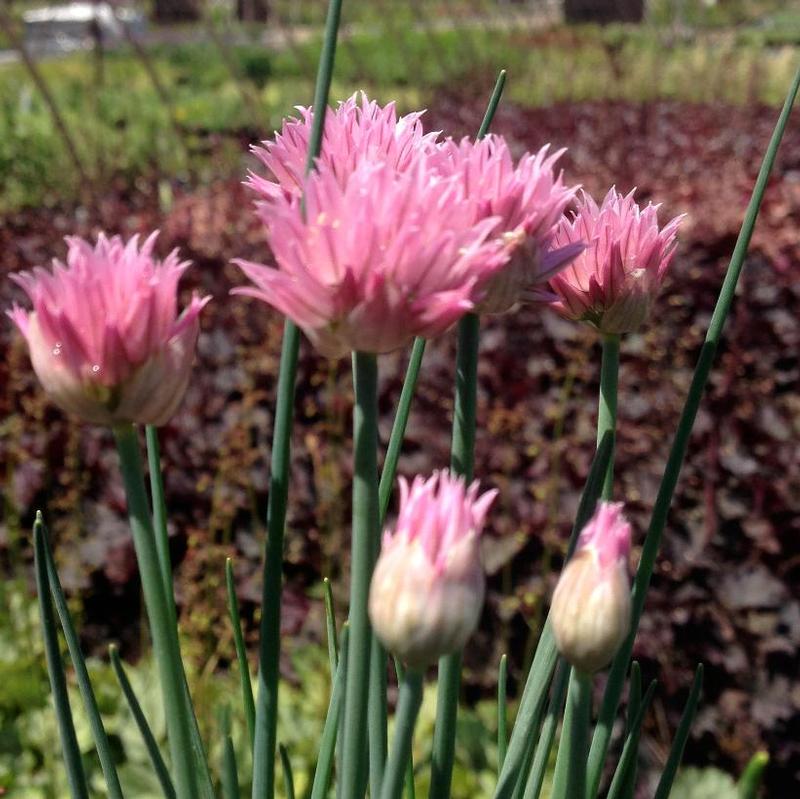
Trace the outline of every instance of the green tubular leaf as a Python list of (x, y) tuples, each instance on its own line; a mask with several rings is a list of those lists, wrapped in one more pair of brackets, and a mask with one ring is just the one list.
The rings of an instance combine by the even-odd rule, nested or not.
[(326, 618), (327, 646), (328, 646), (329, 662), (332, 682), (335, 677), (339, 656), (339, 646), (337, 633), (332, 590), (330, 580), (326, 577), (323, 581)]
[(284, 786), (287, 799), (295, 799), (295, 793), (292, 767), (287, 748), (283, 744), (279, 744), (279, 751), (282, 767), (284, 782)]
[[(641, 671), (638, 661), (632, 661), (631, 667), (628, 706), (626, 710), (626, 721), (625, 736), (629, 734), (634, 727), (634, 722), (642, 702), (641, 685)], [(626, 775), (624, 783), (621, 789), (621, 799), (633, 799), (635, 790), (637, 766), (635, 758)], [(638, 748), (638, 739), (635, 748)]]
[(569, 681), (570, 668), (566, 662), (562, 660), (558, 665), (553, 684), (551, 696), (546, 716), (539, 735), (532, 766), (530, 770), (525, 788), (523, 799), (539, 799), (543, 785), (558, 722), (563, 710)]
[(500, 661), (498, 679), (498, 696), (497, 717), (498, 739), (497, 745), (498, 749), (498, 769), (502, 769), (502, 765), (505, 758), (508, 743), (507, 728), (507, 654), (502, 654)]
[(226, 734), (224, 742), (224, 753), (222, 777), (222, 790), (224, 799), (239, 799), (238, 771), (234, 746), (230, 734)]
[(639, 740), (640, 740), (642, 722), (652, 700), (656, 685), (656, 681), (652, 681), (643, 699), (639, 702), (635, 716), (631, 718), (622, 752), (614, 774), (608, 794), (606, 799), (621, 799), (626, 795), (631, 783), (631, 774), (635, 774)]
[(476, 139), (480, 140), (486, 136), (493, 120), (505, 86), (507, 75), (507, 71), (503, 68), (499, 73), (489, 102), (477, 134)]
[(38, 516), (36, 521), (40, 526), (40, 538), (52, 596), (75, 671), (79, 689), (88, 719), (108, 791), (109, 799), (122, 799), (123, 795), (107, 735), (101, 717), (77, 634), (72, 621), (49, 544), (46, 528)]
[(175, 799), (176, 795), (169, 772), (164, 761), (157, 743), (139, 702), (125, 672), (116, 646), (110, 645), (109, 650), (110, 662), (141, 735), (156, 776), (161, 786), (165, 799)]
[(254, 741), (255, 719), (255, 706), (246, 648), (242, 631), (241, 622), (231, 558), (227, 558), (225, 566), (226, 583), (229, 615), (232, 627), (239, 670), (243, 705), (250, 743), (252, 748)]
[[(166, 611), (173, 627), (177, 630), (177, 610), (174, 598), (174, 591), (167, 525), (167, 513), (160, 457), (160, 450), (157, 427), (146, 425), (146, 444), (152, 503), (152, 522), (157, 558), (163, 581), (166, 604)], [(182, 662), (180, 666), (181, 678), (184, 684), (184, 697), (185, 714), (189, 717), (189, 721), (192, 750), (201, 784), (204, 799), (214, 799), (214, 792), (209, 767), (184, 669)]]
[[(343, 758), (343, 795), (357, 799), (361, 794), (362, 781), (367, 772), (366, 753), (372, 636), (367, 613), (368, 592), (379, 527), (377, 464), (377, 388), (378, 372), (376, 356), (358, 352), (353, 354), (353, 381), (355, 392), (353, 416), (354, 464), (349, 624), (350, 653), (345, 692)], [(370, 753), (376, 753), (375, 741), (370, 741)]]
[[(256, 704), (252, 798), (273, 797), (278, 704), (280, 642), (280, 621), (284, 532), (288, 493), (291, 433), (299, 343), (299, 330), (288, 318), (285, 323), (279, 372), (271, 464), (271, 471), (267, 518), (267, 541), (264, 558), (259, 654), (258, 689)], [(329, 0), (323, 44), (316, 81), (313, 106), (315, 110), (305, 171), (311, 171), (320, 152), (334, 63), (342, 0)]]
[(71, 796), (75, 799), (88, 799), (88, 789), (70, 707), (63, 664), (61, 657), (55, 620), (52, 607), (51, 592), (48, 576), (46, 549), (41, 513), (37, 512), (33, 530), (35, 565), (35, 573), (41, 623), (43, 632), (45, 652), (49, 677)]
[(407, 670), (403, 677), (399, 690), (394, 737), (386, 768), (380, 799), (401, 799), (407, 764), (411, 755), (414, 728), (421, 704), (423, 691), (423, 675), (419, 672)]
[(631, 632), (612, 665), (590, 752), (589, 763), (590, 784), (589, 799), (594, 799), (597, 795), (612, 728), (622, 692), (628, 665), (672, 499), (686, 452), (690, 435), (714, 359), (724, 324), (730, 310), (769, 177), (800, 86), (800, 69), (794, 78), (765, 154), (744, 219), (715, 307), (680, 418), (656, 499), (648, 531), (645, 539), (633, 589), (633, 608)]
[(668, 799), (683, 753), (696, 712), (702, 688), (704, 670), (703, 665), (699, 664), (696, 671), (692, 687), (664, 769), (655, 794), (654, 799)]
[[(535, 745), (535, 733), (539, 728), (548, 690), (558, 658), (549, 618), (544, 625), (528, 675), (505, 759), (494, 795), (494, 799), (510, 799), (518, 782), (522, 776), (528, 752)], [(591, 517), (600, 496), (613, 449), (613, 440), (610, 433), (603, 436), (595, 454), (580, 501), (568, 549), (568, 557), (572, 554), (580, 531)]]
[(336, 671), (327, 714), (323, 729), (311, 793), (310, 799), (324, 799), (327, 795), (330, 783), (344, 694), (347, 666), (348, 630), (346, 626), (342, 632), (340, 656)]
[(737, 784), (737, 790), (739, 799), (757, 799), (758, 794), (762, 781), (765, 770), (769, 762), (769, 754), (763, 751), (755, 753), (748, 763), (742, 775)]

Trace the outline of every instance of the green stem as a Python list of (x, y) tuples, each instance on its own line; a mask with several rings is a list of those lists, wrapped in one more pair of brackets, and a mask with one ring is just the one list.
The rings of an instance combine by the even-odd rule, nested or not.
[(367, 739), (367, 709), (370, 666), (371, 634), (367, 612), (367, 601), (376, 541), (379, 527), (377, 453), (377, 361), (374, 355), (358, 352), (353, 354), (353, 377), (355, 393), (353, 424), (354, 452), (353, 509), (349, 622), (350, 628), (350, 655), (346, 679), (344, 718), (343, 795), (349, 799), (358, 799), (365, 772), (365, 758)]
[(44, 532), (40, 516), (37, 514), (34, 530), (35, 575), (48, 672), (62, 747), (70, 792), (73, 799), (88, 799), (88, 791), (84, 769), (75, 731), (69, 700), (63, 664), (59, 647), (58, 638), (52, 603), (46, 562)]
[(592, 689), (592, 679), (590, 675), (580, 673), (573, 669), (571, 673), (561, 738), (556, 761), (552, 799), (584, 799), (586, 788), (586, 763), (588, 750), (589, 728), (591, 717)]
[(122, 665), (117, 647), (112, 644), (109, 648), (110, 662), (141, 735), (155, 774), (160, 784), (165, 799), (175, 799), (175, 792), (169, 772), (161, 754), (158, 744)]
[(698, 360), (655, 502), (649, 528), (645, 539), (633, 589), (633, 606), (631, 631), (612, 664), (589, 755), (589, 799), (597, 796), (614, 720), (622, 693), (628, 665), (672, 499), (677, 483), (695, 419), (714, 359), (724, 324), (730, 309), (771, 170), (800, 85), (800, 69), (795, 76), (767, 149), (720, 292)]
[(234, 647), (236, 652), (240, 677), (240, 684), (242, 695), (242, 702), (251, 750), (254, 742), (255, 718), (255, 706), (246, 647), (242, 630), (240, 613), (236, 594), (232, 560), (227, 557), (225, 566), (226, 584), (228, 599), (229, 613), (234, 639)]
[(411, 404), (415, 391), (419, 372), (426, 345), (425, 339), (417, 337), (414, 341), (389, 441), (387, 448), (380, 480), (379, 491), (380, 512), (381, 522), (385, 519), (391, 497), (399, 457), (407, 425)]
[(562, 660), (558, 667), (553, 683), (551, 696), (545, 720), (539, 735), (532, 766), (529, 772), (524, 792), (523, 799), (539, 799), (548, 765), (557, 725), (563, 709), (569, 681), (570, 669), (567, 663)]
[[(612, 334), (603, 336), (597, 431), (597, 446), (601, 442), (606, 432), (610, 431), (613, 445), (616, 438), (619, 356), (620, 336)], [(613, 450), (604, 482), (602, 496), (603, 500), (611, 500), (613, 492), (614, 454)]]
[(501, 770), (506, 754), (508, 741), (507, 728), (507, 654), (501, 655), (498, 678), (498, 701), (497, 716), (498, 738), (497, 744), (498, 750), (498, 771)]
[[(267, 515), (267, 541), (265, 549), (262, 597), (262, 618), (260, 626), (258, 686), (256, 705), (252, 799), (272, 799), (274, 792), (279, 680), (282, 562), (290, 461), (290, 444), (299, 343), (299, 330), (288, 318), (285, 323), (280, 364), (271, 463), (271, 473)], [(334, 63), (342, 0), (329, 0), (323, 45), (320, 55), (313, 106), (314, 112), (305, 171), (310, 172), (320, 152)]]
[(177, 799), (196, 799), (198, 792), (192, 745), (190, 719), (186, 711), (184, 678), (176, 629), (164, 588), (163, 575), (159, 561), (146, 493), (137, 432), (132, 424), (114, 429), (127, 496), (129, 517), (153, 642), (155, 659), (158, 664), (172, 764), (175, 774)]
[(174, 599), (174, 592), (167, 524), (167, 514), (163, 478), (161, 469), (159, 440), (157, 428), (151, 425), (145, 427), (149, 477), (151, 489), (152, 502), (153, 522), (156, 538), (156, 546), (167, 598), (173, 613), (177, 616)]
[[(459, 323), (456, 369), (456, 380), (451, 455), (451, 472), (462, 476), (467, 483), (472, 482), (474, 467), (474, 446), (476, 426), (477, 374), (479, 336), (479, 317), (475, 314), (466, 314)], [(457, 652), (440, 658), (437, 694), (437, 707), (433, 746), (431, 779), (429, 799), (447, 799), (450, 795), (455, 748), (456, 718), (461, 675), (461, 653)]]
[(413, 733), (423, 694), (423, 676), (420, 672), (406, 670), (400, 685), (396, 717), (395, 733), (383, 783), (380, 799), (400, 799), (402, 792), (407, 765), (411, 756)]
[(37, 523), (40, 527), (47, 570), (52, 596), (74, 668), (85, 711), (88, 718), (98, 756), (107, 787), (109, 799), (122, 799), (123, 795), (106, 731), (102, 721), (77, 633), (71, 618), (47, 537), (47, 532), (41, 520), (41, 515), (37, 512)]

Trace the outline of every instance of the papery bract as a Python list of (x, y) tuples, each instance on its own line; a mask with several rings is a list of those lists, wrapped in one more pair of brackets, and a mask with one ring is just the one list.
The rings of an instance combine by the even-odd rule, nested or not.
[(555, 172), (555, 164), (566, 150), (549, 153), (549, 144), (534, 154), (527, 153), (515, 164), (505, 138), (490, 134), (476, 142), (466, 138), (457, 143), (451, 140), (443, 141), (432, 158), (444, 174), (456, 174), (461, 180), (464, 193), (473, 202), (472, 211), (476, 222), (489, 217), (498, 219), (492, 235), (500, 237), (510, 256), (508, 262), (488, 283), (478, 311), (503, 314), (523, 299), (538, 299), (541, 286), (583, 250), (583, 241), (569, 242), (562, 248), (551, 248), (550, 243), (555, 227), (578, 188), (565, 186), (561, 174)]
[[(318, 163), (328, 165), (343, 185), (359, 163), (365, 160), (375, 160), (387, 163), (399, 170), (407, 169), (416, 158), (433, 148), (438, 136), (438, 132), (424, 134), (420, 118), (423, 112), (415, 112), (398, 118), (393, 101), (382, 108), (362, 92), (351, 97), (326, 113), (322, 145)], [(257, 194), (269, 199), (281, 193), (299, 196), (302, 192), (314, 112), (311, 108), (298, 107), (300, 118), (291, 118), (284, 121), (281, 131), (273, 139), (262, 142), (262, 146), (253, 146), (252, 151), (269, 171), (274, 179), (264, 178), (251, 171), (247, 183)]]
[(553, 239), (553, 247), (563, 247), (578, 241), (585, 241), (590, 245), (565, 269), (550, 280), (550, 287), (557, 296), (552, 306), (568, 318), (590, 322), (605, 334), (618, 334), (635, 331), (647, 318), (653, 300), (659, 290), (675, 251), (677, 233), (682, 216), (673, 219), (660, 229), (657, 218), (658, 206), (649, 205), (642, 209), (634, 202), (633, 192), (623, 196), (612, 187), (599, 207), (589, 195), (583, 194), (575, 213), (561, 222)]
[(575, 552), (563, 570), (556, 587), (551, 604), (550, 617), (557, 647), (568, 662), (581, 672), (591, 674), (609, 663), (629, 632), (631, 612), (630, 583), (628, 573), (628, 561), (631, 539), (631, 528), (624, 516), (622, 503), (601, 502), (592, 518), (580, 534)]
[(402, 477), (399, 515), (394, 530), (384, 532), (381, 552), (374, 571), (369, 596), (369, 613), (374, 630), (385, 647), (413, 669), (423, 668), (444, 655), (461, 649), (476, 628), (483, 602), (485, 580), (480, 553), (480, 537), (487, 512), (497, 493), (494, 489), (478, 496), (479, 487), (477, 481), (467, 488), (463, 480), (444, 472), (435, 472), (427, 481), (418, 476), (410, 486)]
[(278, 268), (245, 261), (235, 261), (255, 285), (233, 291), (261, 299), (293, 320), (321, 352), (333, 358), (354, 350), (379, 354), (401, 347), (416, 336), (431, 337), (441, 334), (465, 313), (473, 309), (484, 284), (508, 258), (499, 240), (489, 237), (497, 222), (492, 216), (474, 224), (468, 199), (463, 196), (457, 178), (440, 176), (425, 159), (419, 159), (402, 172), (386, 161), (362, 160), (343, 182), (334, 166), (323, 163), (305, 179), (303, 197), (282, 193), (259, 203), (258, 208)]
[(163, 425), (174, 413), (187, 388), (199, 327), (198, 314), (209, 298), (201, 299), (194, 294), (188, 307), (179, 316), (177, 310), (177, 285), (189, 263), (180, 261), (175, 250), (161, 263), (152, 255), (156, 232), (139, 247), (136, 235), (126, 244), (120, 237), (100, 235), (95, 246), (78, 237), (67, 237), (68, 251), (66, 264), (54, 260), (52, 272), (42, 268), (10, 276), (28, 293), (34, 307), (30, 313), (15, 305), (9, 314), (27, 340), (33, 367), (42, 385), (56, 404), (92, 423), (108, 425), (131, 423)]

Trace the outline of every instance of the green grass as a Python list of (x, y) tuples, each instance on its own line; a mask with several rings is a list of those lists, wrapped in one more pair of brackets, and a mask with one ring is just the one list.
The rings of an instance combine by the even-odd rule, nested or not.
[[(786, 11), (779, 26), (711, 33), (687, 40), (652, 27), (558, 28), (536, 32), (422, 31), (410, 25), (395, 25), (382, 34), (362, 32), (340, 46), (332, 97), (344, 97), (361, 86), (382, 101), (396, 98), (402, 108), (430, 105), (442, 89), (451, 88), (467, 93), (486, 93), (501, 66), (510, 70), (505, 102), (534, 106), (573, 101), (612, 99), (642, 101), (663, 98), (700, 102), (779, 104), (797, 58), (800, 20)], [(131, 185), (143, 179), (175, 178), (195, 183), (242, 173), (246, 142), (267, 137), (293, 107), (310, 101), (319, 42), (313, 37), (301, 45), (271, 54), (256, 45), (232, 48), (233, 73), (218, 50), (208, 42), (152, 50), (152, 63), (171, 97), (171, 109), (161, 103), (145, 69), (133, 53), (120, 50), (106, 55), (101, 73), (90, 53), (41, 62), (41, 69), (92, 176), (101, 190), (108, 184)], [(73, 201), (80, 188), (61, 136), (57, 133), (45, 104), (21, 64), (0, 67), (0, 173), (3, 177), (0, 210)], [(779, 44), (768, 37), (779, 29), (784, 41)]]

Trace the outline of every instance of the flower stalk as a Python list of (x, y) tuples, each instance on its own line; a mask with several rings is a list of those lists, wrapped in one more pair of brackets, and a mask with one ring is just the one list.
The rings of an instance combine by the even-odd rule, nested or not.
[(346, 678), (344, 714), (343, 796), (356, 798), (360, 795), (366, 770), (365, 756), (367, 749), (367, 713), (371, 647), (371, 633), (367, 611), (368, 593), (379, 528), (377, 449), (377, 386), (378, 370), (376, 357), (370, 354), (353, 353), (353, 376), (355, 395), (353, 422), (354, 460), (350, 603), (349, 616), (350, 656)]
[(155, 658), (158, 664), (177, 799), (194, 799), (198, 796), (197, 777), (193, 753), (189, 719), (184, 701), (184, 680), (177, 635), (166, 594), (145, 488), (143, 471), (136, 428), (132, 425), (117, 426), (114, 431), (127, 498), (129, 517), (153, 642)]
[(400, 799), (407, 765), (412, 749), (412, 741), (414, 728), (422, 700), (423, 690), (423, 674), (418, 671), (406, 669), (400, 684), (394, 737), (391, 751), (387, 764), (380, 799)]

